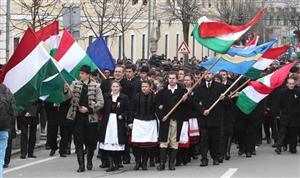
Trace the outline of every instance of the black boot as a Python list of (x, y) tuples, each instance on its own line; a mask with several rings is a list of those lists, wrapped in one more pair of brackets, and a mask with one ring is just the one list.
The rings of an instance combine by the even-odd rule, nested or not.
[(232, 141), (232, 139), (230, 136), (227, 141), (227, 144), (225, 156), (225, 160), (230, 160), (231, 156), (230, 153)]
[(78, 163), (79, 165), (79, 167), (77, 171), (79, 173), (80, 172), (84, 172), (85, 171), (84, 158), (84, 154), (82, 149), (77, 149), (76, 151)]
[(206, 158), (202, 158), (201, 161), (200, 167), (204, 167), (208, 166), (208, 159)]
[(141, 159), (137, 159), (136, 157), (136, 164), (134, 168), (134, 170), (139, 170), (139, 169), (141, 166)]
[(171, 149), (171, 151), (169, 161), (169, 170), (175, 170), (175, 161), (177, 153), (177, 149)]
[(142, 155), (142, 162), (141, 167), (142, 165), (142, 170), (147, 170), (147, 167), (148, 157), (147, 153), (144, 153), (144, 155)]
[(165, 166), (166, 160), (167, 149), (165, 148), (160, 148), (160, 163), (158, 167), (157, 168), (158, 172), (159, 171), (165, 170)]
[(109, 168), (105, 171), (107, 172), (111, 172), (115, 170), (113, 158), (110, 156), (108, 156), (108, 160)]
[(87, 159), (87, 170), (92, 170), (93, 166), (92, 159), (93, 159), (94, 151), (95, 150), (89, 149), (88, 148)]

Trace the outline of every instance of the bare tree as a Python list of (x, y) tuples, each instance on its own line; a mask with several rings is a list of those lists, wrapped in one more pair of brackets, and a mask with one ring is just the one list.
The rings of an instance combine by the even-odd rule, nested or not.
[(84, 17), (86, 18), (86, 23), (82, 23), (83, 26), (88, 29), (91, 29), (95, 36), (98, 37), (100, 33), (101, 34), (105, 34), (112, 31), (113, 29), (113, 25), (112, 25), (114, 17), (115, 11), (111, 5), (111, 1), (110, 3), (109, 0), (90, 0), (82, 2), (81, 1), (81, 5)]
[[(113, 2), (114, 7), (113, 8), (116, 14), (115, 15), (116, 23), (113, 22), (112, 24), (117, 32), (121, 33), (122, 37), (122, 46), (123, 50), (122, 57), (124, 59), (126, 58), (125, 49), (125, 33), (129, 30), (138, 29), (134, 27), (132, 27), (132, 25), (137, 19), (141, 18), (144, 12), (146, 5), (145, 3), (133, 5), (132, 0), (117, 0), (114, 4)], [(143, 28), (145, 27), (140, 27)]]
[[(22, 15), (28, 16), (24, 18), (17, 22), (11, 21), (12, 26), (17, 29), (24, 31), (25, 29), (18, 27), (21, 26), (22, 28), (24, 23), (31, 27), (34, 31), (38, 28), (41, 28), (46, 25), (51, 21), (57, 19), (61, 16), (62, 10), (65, 4), (60, 2), (59, 0), (30, 0), (32, 1), (24, 0), (12, 0), (23, 10)], [(29, 16), (30, 18), (27, 17)]]

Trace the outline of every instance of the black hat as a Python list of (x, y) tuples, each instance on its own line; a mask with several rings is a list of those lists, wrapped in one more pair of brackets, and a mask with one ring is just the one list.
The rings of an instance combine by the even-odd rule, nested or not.
[(142, 72), (148, 73), (149, 71), (149, 67), (145, 66), (142, 66), (141, 70), (139, 71)]
[(90, 66), (86, 65), (82, 65), (80, 69), (80, 71), (84, 72), (88, 74), (91, 74), (91, 70)]

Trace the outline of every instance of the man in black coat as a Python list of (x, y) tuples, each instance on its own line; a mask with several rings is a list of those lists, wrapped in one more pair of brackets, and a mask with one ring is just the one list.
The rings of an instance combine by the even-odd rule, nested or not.
[(287, 87), (282, 89), (279, 93), (277, 104), (277, 111), (280, 111), (280, 122), (279, 137), (276, 146), (275, 152), (278, 154), (282, 153), (281, 152), (281, 148), (284, 142), (285, 137), (289, 134), (289, 151), (293, 154), (297, 152), (296, 145), (297, 147), (297, 130), (300, 125), (299, 113), (300, 111), (300, 94), (299, 90), (295, 88), (296, 82), (297, 81), (293, 78), (288, 78), (287, 81), (286, 85)]
[(223, 101), (219, 102), (210, 112), (209, 109), (217, 99), (223, 100), (226, 98), (223, 94), (225, 91), (225, 87), (221, 84), (213, 81), (213, 74), (207, 73), (205, 76), (205, 81), (195, 89), (194, 96), (196, 102), (204, 108), (207, 109), (202, 113), (198, 113), (202, 115), (200, 118), (200, 123), (201, 139), (200, 143), (201, 147), (201, 155), (202, 157), (200, 166), (208, 166), (208, 160), (207, 155), (209, 149), (211, 154), (213, 161), (214, 166), (219, 164), (219, 157), (220, 133), (221, 123), (223, 115)]
[[(177, 83), (177, 74), (174, 72), (170, 72), (168, 75), (168, 85), (163, 89), (158, 92), (156, 97), (157, 99), (156, 114), (160, 121), (159, 135), (160, 149), (160, 165), (156, 168), (160, 171), (165, 169), (166, 156), (168, 147), (172, 150), (170, 152), (169, 163), (169, 170), (175, 170), (175, 162), (181, 130), (183, 123), (184, 117), (188, 117), (185, 114), (184, 107), (187, 97), (187, 90), (183, 87)], [(176, 104), (183, 97), (184, 102), (180, 104), (178, 108), (168, 117), (165, 117), (168, 113)]]
[(141, 87), (141, 82), (140, 78), (139, 78), (135, 76), (136, 70), (136, 69), (135, 65), (131, 64), (127, 64), (125, 68), (125, 75), (128, 82), (131, 83), (131, 84), (134, 88), (134, 97), (139, 91), (140, 93)]

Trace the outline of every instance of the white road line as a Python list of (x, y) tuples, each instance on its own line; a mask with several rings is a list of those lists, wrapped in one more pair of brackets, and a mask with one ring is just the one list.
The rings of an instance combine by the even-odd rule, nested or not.
[[(59, 158), (59, 156), (55, 156), (53, 157), (52, 157), (36, 161), (26, 164), (20, 166), (5, 170), (3, 173), (4, 174), (18, 170), (28, 167), (38, 164), (46, 162), (52, 160)], [(73, 150), (72, 149), (71, 154), (75, 153), (75, 150)]]
[(220, 178), (229, 178), (239, 169), (237, 168), (229, 168), (231, 169), (227, 169), (229, 170), (225, 172)]

